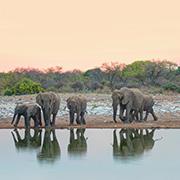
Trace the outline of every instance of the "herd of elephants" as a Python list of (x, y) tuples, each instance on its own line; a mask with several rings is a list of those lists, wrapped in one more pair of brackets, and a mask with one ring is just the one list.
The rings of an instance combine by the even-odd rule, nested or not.
[[(113, 119), (116, 124), (117, 122), (116, 118), (118, 106), (120, 110), (119, 116), (120, 120), (125, 123), (129, 123), (133, 121), (141, 122), (147, 120), (149, 112), (152, 115), (155, 121), (158, 119), (154, 112), (153, 108), (154, 104), (153, 96), (143, 94), (139, 89), (136, 89), (124, 87), (120, 89), (112, 91), (112, 95)], [(41, 110), (44, 118), (44, 123), (46, 128), (53, 127), (55, 126), (55, 122), (57, 114), (59, 110), (60, 102), (60, 98), (58, 94), (51, 92), (46, 92), (40, 93), (36, 96), (36, 103), (27, 103), (17, 104), (11, 124), (13, 124), (16, 128), (22, 115), (24, 118), (25, 128), (30, 128), (30, 123), (31, 117), (34, 121), (34, 127), (37, 128), (42, 126), (41, 115)], [(66, 100), (68, 109), (69, 109), (69, 113), (70, 125), (74, 124), (75, 113), (76, 115), (76, 123), (82, 125), (86, 124), (85, 117), (87, 106), (87, 100), (84, 96), (80, 95), (75, 95), (70, 97)], [(143, 112), (146, 112), (145, 116), (143, 116)]]
[[(17, 149), (17, 150), (26, 149), (35, 149), (40, 148), (40, 151), (37, 155), (37, 159), (41, 162), (45, 160), (49, 160), (54, 161), (60, 157), (61, 151), (59, 143), (56, 137), (55, 128), (50, 128), (55, 126), (55, 122), (57, 114), (59, 110), (60, 104), (60, 98), (58, 94), (51, 92), (45, 92), (39, 93), (36, 97), (36, 103), (25, 103), (17, 104), (11, 124), (14, 124), (15, 129), (12, 133), (13, 140)], [(146, 121), (150, 112), (156, 122), (157, 118), (153, 110), (154, 102), (152, 96), (147, 95), (143, 94), (140, 90), (131, 88), (124, 87), (118, 90), (114, 90), (112, 93), (112, 99), (113, 119), (115, 123), (117, 123), (116, 119), (118, 107), (119, 107), (119, 118), (122, 122), (126, 123), (130, 123), (133, 121), (137, 121), (139, 122)], [(113, 130), (113, 156), (116, 160), (120, 157), (124, 158), (131, 156), (142, 155), (144, 152), (153, 148), (155, 141), (153, 138), (155, 129), (150, 130), (146, 129), (123, 129), (119, 130)], [(84, 96), (80, 95), (73, 95), (66, 100), (69, 113), (70, 125), (74, 124), (75, 115), (76, 113), (76, 123), (82, 125), (86, 124), (85, 117), (87, 106), (87, 100)], [(73, 156), (86, 154), (87, 150), (87, 138), (84, 137), (85, 130), (83, 126), (81, 128), (77, 129), (70, 128), (70, 134), (69, 143), (67, 148), (68, 154)], [(24, 132), (24, 137), (21, 137), (21, 134), (17, 128), (18, 124), (22, 115), (24, 118), (25, 129)], [(38, 128), (42, 126), (41, 114), (43, 114), (44, 123), (46, 129), (42, 138), (42, 128)], [(34, 121), (34, 129), (32, 130), (30, 128), (30, 121), (32, 118)], [(34, 131), (33, 136), (30, 131)], [(145, 110), (145, 116), (142, 114)]]
[[(16, 129), (16, 130), (12, 131), (12, 135), (15, 146), (18, 151), (28, 150), (32, 150), (41, 149), (37, 153), (37, 160), (40, 162), (48, 161), (50, 162), (54, 162), (59, 159), (61, 155), (61, 151), (60, 144), (56, 136), (56, 129), (51, 129), (44, 131), (44, 137), (42, 138), (43, 133), (42, 129), (32, 129), (34, 130), (26, 129), (24, 131), (24, 135)], [(125, 159), (129, 157), (136, 157), (134, 158), (141, 157), (143, 153), (153, 149), (155, 142), (160, 139), (153, 140), (155, 129), (150, 130), (146, 129), (147, 130), (139, 129), (122, 129), (120, 130), (114, 130), (112, 134), (113, 141), (112, 144), (112, 148), (113, 156), (115, 160), (121, 159)], [(87, 152), (88, 140), (85, 136), (85, 129), (83, 128), (76, 129), (71, 128), (70, 131), (69, 142), (67, 146), (67, 152), (69, 156), (84, 156)], [(33, 130), (35, 132), (31, 135)]]

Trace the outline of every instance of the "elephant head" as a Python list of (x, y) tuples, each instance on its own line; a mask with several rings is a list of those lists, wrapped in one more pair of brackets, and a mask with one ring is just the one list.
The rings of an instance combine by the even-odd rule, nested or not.
[(112, 99), (113, 103), (112, 101), (113, 113), (113, 118), (114, 122), (117, 122), (116, 119), (118, 105), (120, 105), (120, 101), (122, 98), (123, 97), (119, 90), (114, 90), (112, 94)]
[[(47, 126), (50, 126), (51, 120), (51, 114), (54, 114), (52, 115), (56, 116), (58, 111), (59, 110), (60, 100), (59, 96), (54, 93), (50, 92), (45, 92), (47, 93), (39, 93), (36, 98), (36, 102), (40, 105), (42, 109), (45, 122), (46, 127)], [(55, 116), (54, 118), (53, 121), (55, 120)]]
[(74, 120), (74, 114), (76, 113), (77, 115), (76, 120), (77, 124), (85, 124), (84, 113), (85, 115), (87, 105), (87, 101), (85, 97), (81, 96), (78, 96), (74, 95), (76, 96), (72, 96), (67, 99), (67, 106), (69, 110), (70, 120), (70, 124), (73, 124)]
[(17, 106), (15, 108), (14, 114), (11, 124), (13, 124), (15, 120), (17, 115), (19, 116), (19, 118), (18, 116), (19, 120), (21, 115), (25, 115), (27, 108), (28, 108), (27, 105), (23, 104), (17, 104)]
[[(124, 106), (128, 104), (131, 100), (132, 102), (131, 96), (132, 98), (132, 93), (129, 89), (124, 87), (124, 88), (119, 89), (121, 90), (114, 90), (112, 94), (112, 98), (113, 102), (112, 104), (113, 108), (113, 118), (114, 122), (118, 122), (116, 121), (117, 109), (118, 105)], [(123, 120), (123, 117), (120, 118)], [(122, 111), (121, 108), (120, 111)]]

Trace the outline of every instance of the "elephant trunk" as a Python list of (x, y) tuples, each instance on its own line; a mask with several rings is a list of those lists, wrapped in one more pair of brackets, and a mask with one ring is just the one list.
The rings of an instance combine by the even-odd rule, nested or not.
[(73, 124), (74, 120), (74, 111), (70, 110), (70, 124)]
[(117, 105), (113, 105), (113, 119), (116, 124), (117, 120), (116, 122), (117, 109)]
[(14, 123), (17, 113), (15, 111), (11, 124), (13, 124)]
[(51, 120), (50, 119), (50, 111), (46, 110), (48, 109), (43, 109), (43, 113), (45, 124), (46, 127), (50, 126), (51, 121), (50, 123)]

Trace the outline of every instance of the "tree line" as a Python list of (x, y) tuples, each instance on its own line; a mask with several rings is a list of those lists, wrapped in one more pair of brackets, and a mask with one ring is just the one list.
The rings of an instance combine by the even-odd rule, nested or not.
[(118, 89), (124, 86), (128, 87), (141, 88), (145, 87), (152, 88), (157, 88), (160, 92), (166, 90), (176, 91), (176, 92), (180, 93), (180, 67), (176, 64), (166, 60), (162, 61), (155, 61), (136, 61), (132, 63), (127, 65), (119, 62), (103, 63), (100, 67), (90, 69), (84, 72), (75, 69), (71, 71), (63, 71), (62, 67), (54, 67), (43, 70), (32, 68), (17, 68), (12, 71), (6, 72), (8, 73), (2, 72), (0, 74), (0, 95), (15, 95), (32, 94), (37, 93), (43, 91), (66, 92), (106, 92), (110, 91), (114, 89)]

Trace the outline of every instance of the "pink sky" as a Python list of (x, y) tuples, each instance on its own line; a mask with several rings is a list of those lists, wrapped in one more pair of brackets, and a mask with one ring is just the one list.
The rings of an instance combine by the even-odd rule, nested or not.
[(54, 66), (61, 66), (66, 70), (77, 68), (82, 70), (99, 66), (104, 62), (116, 61), (128, 63), (137, 60), (162, 59), (166, 59), (180, 64), (180, 13), (179, 9), (180, 5), (180, 0), (150, 0), (152, 1), (140, 0), (135, 1), (129, 0), (111, 0), (107, 1), (101, 0), (93, 0), (89, 1), (83, 0), (65, 0), (67, 1), (55, 0), (51, 1), (47, 0), (33, 0), (29, 1), (19, 0), (8, 0), (0, 2), (0, 71), (6, 71), (18, 67), (31, 67), (44, 68)]

